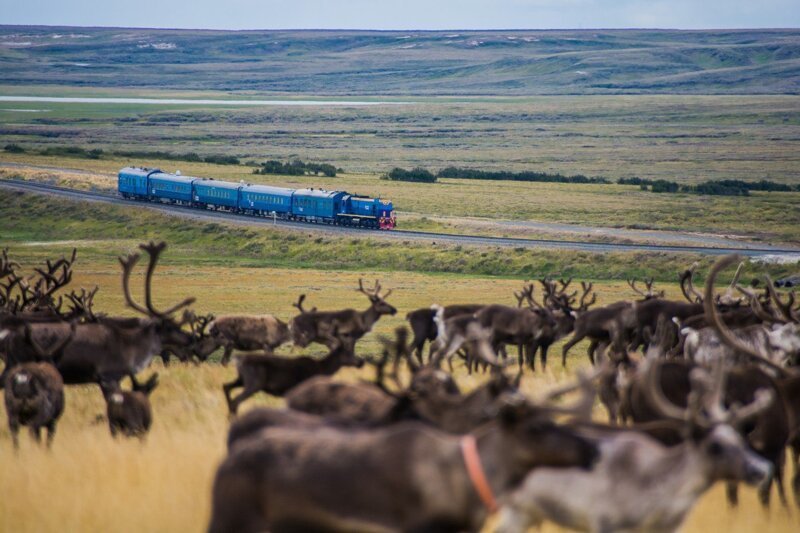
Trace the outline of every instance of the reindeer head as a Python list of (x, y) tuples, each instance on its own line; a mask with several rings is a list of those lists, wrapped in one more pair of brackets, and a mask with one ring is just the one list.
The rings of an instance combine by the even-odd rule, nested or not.
[(152, 279), (159, 257), (166, 247), (166, 243), (162, 242), (158, 244), (152, 242), (146, 245), (142, 244), (139, 248), (148, 254), (149, 260), (145, 280), (145, 306), (140, 305), (132, 298), (129, 286), (130, 276), (140, 257), (140, 254), (132, 254), (124, 258), (119, 258), (123, 271), (122, 283), (125, 300), (129, 307), (147, 316), (155, 326), (163, 344), (182, 346), (190, 345), (193, 337), (182, 329), (182, 323), (175, 320), (173, 316), (179, 309), (184, 308), (194, 303), (195, 298), (191, 297), (163, 311), (159, 311), (154, 307), (152, 299)]
[[(574, 433), (565, 426), (556, 425), (552, 418), (556, 411), (549, 407), (531, 404), (520, 393), (512, 392), (501, 395), (495, 403), (497, 407), (497, 416), (502, 432), (507, 440), (502, 453), (531, 468), (541, 466), (590, 468), (598, 458), (599, 453), (595, 445)], [(592, 402), (595, 395), (592, 391)]]
[(637, 287), (637, 280), (633, 278), (626, 281), (633, 291), (640, 295), (645, 300), (657, 298), (663, 298), (665, 294), (665, 290), (657, 291), (653, 290), (654, 281), (652, 277), (644, 280), (645, 290), (643, 290)]
[(660, 362), (650, 362), (645, 378), (645, 390), (649, 397), (649, 403), (665, 418), (679, 421), (685, 424), (687, 439), (700, 453), (704, 460), (703, 466), (713, 480), (742, 481), (751, 484), (759, 483), (771, 472), (771, 463), (749, 450), (743, 436), (735, 429), (769, 408), (774, 398), (774, 393), (766, 388), (756, 391), (752, 402), (744, 406), (736, 404), (726, 408), (724, 404), (726, 375), (723, 363), (719, 361), (710, 372), (700, 367), (693, 369), (690, 375), (691, 390), (686, 408), (678, 407), (667, 400), (661, 388), (659, 374)]
[(8, 381), (13, 397), (20, 400), (31, 400), (37, 395), (38, 389), (34, 376), (28, 370), (18, 370), (17, 372), (13, 373)]
[(380, 294), (381, 286), (377, 279), (373, 289), (365, 289), (363, 285), (363, 280), (359, 278), (359, 286), (358, 291), (366, 295), (369, 299), (373, 310), (380, 315), (394, 315), (397, 313), (397, 309), (385, 301), (392, 292), (391, 288), (382, 295)]

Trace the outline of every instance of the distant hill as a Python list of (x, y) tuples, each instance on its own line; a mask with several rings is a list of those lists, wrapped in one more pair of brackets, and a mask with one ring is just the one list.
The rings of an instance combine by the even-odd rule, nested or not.
[(470, 31), (435, 32), (335, 31), (222, 31), (0, 26), (0, 70), (3, 84), (150, 88), (154, 89), (248, 91), (337, 95), (510, 95), (549, 94), (800, 94), (800, 30), (675, 31), (671, 30)]

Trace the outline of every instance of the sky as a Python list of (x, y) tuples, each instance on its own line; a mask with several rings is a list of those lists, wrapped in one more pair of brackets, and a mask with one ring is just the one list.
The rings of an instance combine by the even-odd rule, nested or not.
[(641, 28), (716, 29), (727, 28), (800, 28), (800, 0), (390, 0), (130, 0), (123, 2), (115, 0), (0, 0), (0, 24), (98, 26), (229, 29), (383, 29), (387, 30), (488, 29)]

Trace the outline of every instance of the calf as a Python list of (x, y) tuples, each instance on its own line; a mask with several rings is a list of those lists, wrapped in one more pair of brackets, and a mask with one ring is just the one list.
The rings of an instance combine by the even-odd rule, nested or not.
[(122, 390), (118, 382), (108, 381), (101, 382), (101, 388), (107, 407), (107, 416), (110, 432), (113, 438), (119, 433), (127, 437), (136, 437), (143, 439), (150, 429), (152, 422), (152, 411), (149, 396), (158, 384), (156, 373), (147, 382), (136, 390), (127, 391)]
[(40, 442), (41, 427), (47, 428), (47, 443), (48, 447), (52, 444), (58, 420), (63, 412), (64, 404), (63, 381), (58, 371), (50, 363), (26, 363), (12, 368), (6, 375), (4, 395), (9, 427), (15, 449), (19, 447), (18, 434), (20, 426), (28, 426), (32, 437), (36, 442)]

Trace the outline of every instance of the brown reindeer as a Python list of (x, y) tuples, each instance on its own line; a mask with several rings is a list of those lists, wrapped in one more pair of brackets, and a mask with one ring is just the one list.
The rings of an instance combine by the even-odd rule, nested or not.
[(126, 376), (130, 376), (137, 390), (139, 386), (134, 374), (144, 370), (165, 345), (189, 345), (192, 339), (171, 316), (178, 310), (191, 304), (195, 298), (190, 298), (164, 311), (157, 310), (152, 303), (152, 279), (159, 257), (166, 247), (165, 243), (140, 246), (150, 257), (145, 279), (145, 305), (138, 304), (130, 295), (129, 282), (130, 276), (140, 256), (136, 253), (120, 260), (123, 270), (122, 282), (125, 299), (130, 307), (143, 314), (147, 318), (99, 318), (94, 322), (77, 323), (73, 322), (30, 322), (16, 328), (6, 338), (8, 365), (34, 361), (47, 361), (53, 363), (67, 384), (88, 383), (99, 383), (103, 380), (119, 381)]
[[(299, 347), (305, 347), (314, 342), (323, 344), (330, 349), (338, 343), (338, 339), (332, 335), (335, 329), (340, 336), (346, 337), (355, 342), (369, 332), (382, 315), (395, 315), (398, 310), (385, 301), (391, 293), (391, 289), (381, 296), (381, 286), (377, 279), (373, 289), (364, 289), (363, 282), (360, 278), (358, 291), (369, 297), (370, 307), (363, 311), (348, 309), (337, 311), (304, 311), (301, 307), (301, 313), (292, 319), (289, 326), (294, 344)], [(302, 297), (298, 305), (302, 306)]]
[[(290, 358), (269, 354), (262, 355), (248, 354), (237, 357), (237, 378), (230, 382), (223, 384), (223, 389), (231, 416), (235, 415), (240, 404), (246, 399), (260, 391), (277, 396), (281, 396), (300, 383), (315, 376), (335, 374), (342, 366), (363, 366), (363, 361), (354, 355), (353, 341), (340, 341), (323, 359), (316, 359), (305, 356)], [(231, 390), (241, 387), (245, 389), (237, 396), (231, 399)], [(334, 338), (342, 338), (334, 328)]]
[(269, 354), (284, 343), (290, 340), (290, 333), (288, 325), (273, 315), (266, 314), (264, 315), (229, 315), (217, 317), (210, 325), (210, 335), (218, 345), (224, 347), (224, 352), (221, 362), (226, 367), (234, 349), (245, 351), (261, 350)]
[(118, 382), (110, 381), (101, 382), (101, 388), (107, 407), (107, 418), (111, 435), (115, 438), (119, 432), (124, 436), (144, 439), (152, 423), (152, 410), (149, 399), (150, 394), (154, 390), (158, 383), (156, 374), (147, 383), (141, 386), (139, 390), (129, 391), (122, 390)]
[(47, 428), (47, 443), (48, 447), (52, 444), (58, 420), (63, 412), (64, 402), (63, 381), (57, 370), (49, 363), (27, 363), (15, 367), (7, 374), (4, 393), (6, 410), (10, 431), (15, 449), (19, 447), (18, 433), (20, 426), (29, 426), (31, 436), (36, 442), (40, 442), (41, 427)]
[[(419, 364), (423, 363), (423, 349), (426, 341), (434, 341), (438, 335), (438, 330), (434, 320), (435, 312), (431, 307), (418, 309), (407, 314), (406, 319), (410, 324), (413, 335), (413, 339), (411, 343), (411, 349), (416, 355)], [(444, 306), (444, 320), (458, 316), (472, 315), (484, 307), (484, 304), (457, 304), (453, 305)]]
[[(501, 405), (492, 421), (465, 436), (452, 436), (413, 421), (373, 430), (359, 430), (324, 427), (270, 427), (238, 443), (218, 469), (212, 493), (212, 514), (208, 532), (238, 532), (320, 530), (475, 531), (480, 529), (495, 501), (514, 488), (530, 470), (541, 466), (589, 468), (597, 456), (597, 450), (567, 429), (554, 424), (545, 410), (533, 406), (512, 395)], [(482, 469), (486, 487), (477, 490), (474, 481), (476, 468)]]

